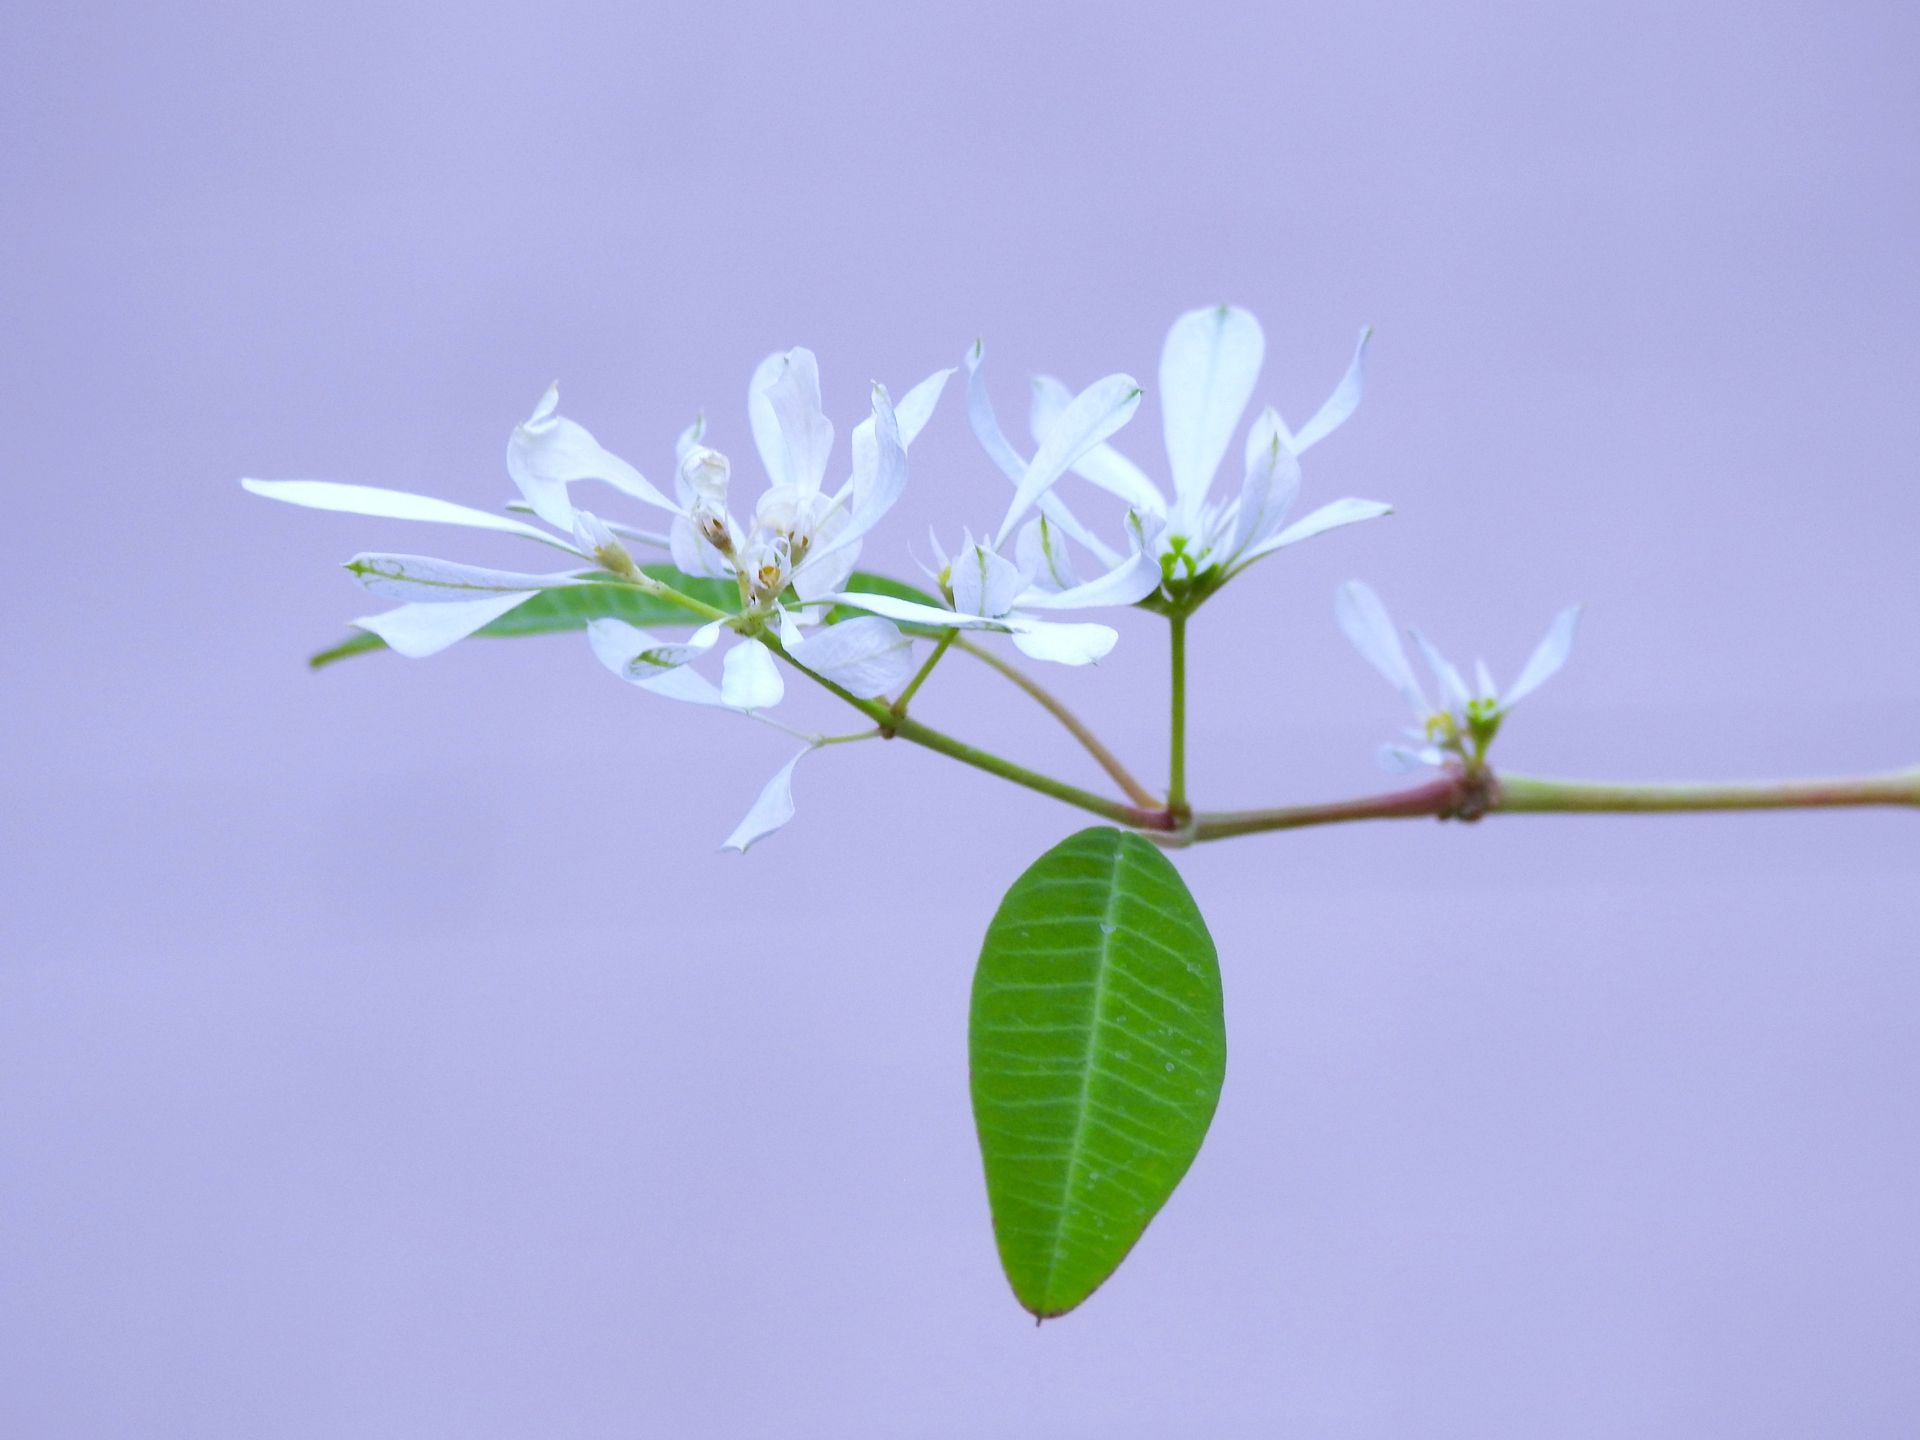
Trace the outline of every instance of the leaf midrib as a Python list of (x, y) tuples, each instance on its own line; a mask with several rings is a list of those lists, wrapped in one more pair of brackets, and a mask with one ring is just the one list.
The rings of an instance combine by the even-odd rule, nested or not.
[(1044, 1299), (1051, 1301), (1053, 1282), (1062, 1258), (1061, 1248), (1068, 1217), (1068, 1204), (1081, 1154), (1087, 1124), (1094, 1065), (1106, 1004), (1109, 974), (1115, 937), (1118, 933), (1117, 912), (1121, 897), (1119, 873), (1124, 854), (1124, 844), (1114, 845), (1107, 880), (1108, 892), (1106, 905), (1099, 924), (1100, 941), (1094, 987), (1094, 999), (1082, 1061), (1073, 1132), (1069, 1145), (1062, 1188), (1047, 1245), (1047, 1261), (1042, 1289)]

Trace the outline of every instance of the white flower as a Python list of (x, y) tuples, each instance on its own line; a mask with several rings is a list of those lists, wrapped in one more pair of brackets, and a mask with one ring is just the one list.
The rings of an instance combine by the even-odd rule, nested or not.
[(676, 566), (689, 573), (736, 579), (746, 607), (766, 611), (789, 586), (804, 603), (842, 589), (857, 562), (862, 538), (895, 503), (906, 485), (906, 451), (929, 419), (953, 370), (940, 370), (910, 390), (895, 409), (882, 386), (873, 386), (872, 415), (855, 428), (851, 440), (851, 478), (831, 493), (823, 485), (835, 430), (822, 409), (816, 357), (804, 347), (766, 357), (749, 383), (748, 410), (752, 433), (770, 484), (755, 505), (751, 525), (742, 528), (726, 510), (731, 470), (727, 457), (703, 444), (705, 426), (698, 422), (681, 436), (678, 448), (677, 503), (669, 541)]
[(1378, 596), (1367, 585), (1353, 580), (1340, 587), (1335, 599), (1338, 623), (1363, 657), (1403, 695), (1418, 724), (1408, 732), (1419, 742), (1419, 748), (1387, 747), (1382, 758), (1397, 767), (1412, 761), (1437, 766), (1453, 760), (1475, 770), (1483, 763), (1486, 751), (1510, 709), (1559, 670), (1568, 658), (1583, 607), (1577, 604), (1560, 612), (1506, 694), (1499, 693), (1484, 662), (1476, 664), (1475, 686), (1470, 689), (1454, 666), (1417, 630), (1409, 630), (1440, 690), (1440, 705), (1431, 705), (1409, 662), (1395, 626)]
[(1264, 356), (1264, 338), (1257, 320), (1243, 309), (1221, 306), (1182, 315), (1169, 331), (1160, 362), (1162, 418), (1175, 496), (1170, 502), (1139, 467), (1099, 438), (1086, 445), (1073, 408), (1081, 403), (1057, 380), (1041, 376), (1034, 383), (1029, 425), (1041, 452), (1064, 447), (1073, 457), (1060, 470), (1039, 473), (1022, 463), (998, 427), (979, 375), (981, 350), (977, 343), (967, 360), (969, 417), (981, 445), (1017, 486), (1015, 513), (1034, 502), (1056, 527), (1112, 564), (1113, 558), (1046, 489), (1068, 469), (1122, 499), (1147, 522), (1167, 601), (1202, 598), (1260, 557), (1334, 528), (1391, 513), (1384, 503), (1348, 498), (1325, 505), (1289, 526), (1284, 523), (1302, 482), (1298, 456), (1343, 423), (1360, 403), (1368, 332), (1363, 332), (1350, 367), (1334, 393), (1298, 433), (1290, 432), (1273, 407), (1263, 408), (1246, 437), (1244, 478), (1237, 498), (1209, 499), (1209, 490), (1255, 387)]
[[(767, 523), (748, 535), (725, 512), (729, 468), (723, 455), (699, 445), (700, 424), (682, 435), (678, 448), (677, 501), (670, 499), (627, 462), (603, 448), (585, 428), (560, 414), (558, 385), (552, 386), (508, 441), (507, 466), (525, 509), (554, 530), (435, 498), (374, 487), (315, 481), (241, 481), (251, 492), (311, 508), (466, 526), (519, 535), (562, 550), (586, 566), (557, 574), (519, 574), (412, 555), (361, 554), (347, 566), (372, 593), (406, 602), (384, 614), (353, 620), (408, 657), (433, 655), (550, 588), (640, 577), (623, 541), (634, 540), (670, 549), (681, 570), (739, 579), (745, 608), (766, 613), (789, 583), (801, 594), (839, 589), (857, 558), (860, 538), (897, 500), (906, 480), (905, 447), (927, 421), (952, 370), (939, 371), (908, 393), (897, 420), (883, 388), (874, 386), (873, 415), (853, 432), (853, 477), (831, 498), (819, 492), (833, 429), (819, 409), (817, 366), (810, 351), (797, 349), (762, 362), (749, 400), (755, 435), (776, 483), (761, 505)], [(602, 519), (573, 505), (568, 487), (581, 480), (599, 480), (674, 517), (667, 536)]]
[(942, 554), (937, 580), (950, 607), (945, 609), (878, 594), (845, 592), (830, 598), (892, 619), (955, 630), (991, 630), (1010, 634), (1015, 645), (1032, 658), (1073, 665), (1097, 662), (1117, 644), (1118, 632), (1102, 624), (1057, 622), (1029, 613), (1131, 605), (1152, 592), (1159, 584), (1158, 571), (1137, 525), (1129, 529), (1135, 542), (1130, 555), (1093, 581), (1073, 584), (1061, 547), (1044, 521), (1035, 521), (1023, 535), (1019, 565), (998, 554), (989, 544), (969, 538), (950, 561)]

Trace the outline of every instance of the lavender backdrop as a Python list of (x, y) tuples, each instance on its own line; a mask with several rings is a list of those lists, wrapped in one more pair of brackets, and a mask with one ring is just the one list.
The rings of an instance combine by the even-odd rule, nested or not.
[[(1238, 841), (1181, 857), (1223, 952), (1234, 1058), (1218, 1124), (1192, 1175), (1119, 1276), (1081, 1313), (1035, 1332), (998, 1277), (965, 1101), (963, 1016), (974, 947), (1001, 889), (1077, 816), (899, 746), (827, 752), (801, 774), (799, 822), (745, 860), (713, 853), (789, 743), (615, 685), (574, 640), (473, 643), (419, 664), (381, 655), (314, 677), (299, 662), (364, 605), (335, 563), (366, 546), (523, 558), (462, 536), (274, 507), (237, 490), (241, 473), (362, 480), (497, 504), (506, 433), (557, 374), (571, 412), (647, 469), (699, 406), (743, 456), (745, 376), (768, 349), (812, 344), (845, 432), (870, 377), (901, 388), (986, 335), (1002, 409), (1019, 411), (1027, 372), (1151, 374), (1164, 326), (1182, 307), (1231, 298), (1268, 324), (1266, 395), (1298, 419), (1336, 378), (1358, 323), (1379, 326), (1373, 388), (1358, 419), (1310, 458), (1309, 496), (1379, 495), (1401, 514), (1263, 565), (1196, 627), (1195, 785), (1202, 804), (1330, 796), (1368, 786), (1397, 704), (1333, 630), (1332, 586), (1358, 574), (1447, 642), (1510, 673), (1559, 604), (1591, 603), (1577, 658), (1501, 742), (1513, 767), (1616, 778), (1868, 769), (1918, 761), (1916, 18), (1898, 4), (835, 6), (257, 4), (8, 6), (0, 65), (0, 396), (10, 513), (0, 986), (0, 1432), (26, 1437), (1889, 1435), (1920, 1427), (1920, 989), (1913, 815), (1413, 824)], [(868, 554), (901, 574), (928, 521), (981, 524), (1005, 499), (949, 403), (917, 449), (913, 492)], [(1060, 682), (1158, 777), (1164, 634), (1141, 615), (1108, 665)], [(950, 664), (927, 694), (928, 713), (1079, 777), (1091, 768), (995, 677)], [(1157, 455), (1152, 404), (1122, 444)]]

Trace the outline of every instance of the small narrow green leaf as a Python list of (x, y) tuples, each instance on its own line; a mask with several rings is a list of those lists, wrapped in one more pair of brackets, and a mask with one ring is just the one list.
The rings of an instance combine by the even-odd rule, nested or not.
[(999, 1255), (1017, 1299), (1040, 1320), (1063, 1314), (1080, 1303), (1113, 1272), (1187, 1171), (1209, 1127), (1224, 1078), (1226, 1053), (1220, 976), (1215, 948), (1192, 896), (1168, 859), (1140, 836), (1103, 826), (1079, 832), (1042, 856), (1011, 886), (988, 929), (973, 983), (969, 1040), (972, 1098)]

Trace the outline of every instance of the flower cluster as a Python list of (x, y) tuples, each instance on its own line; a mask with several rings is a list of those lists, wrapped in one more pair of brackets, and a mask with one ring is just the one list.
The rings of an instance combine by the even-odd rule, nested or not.
[[(823, 408), (817, 358), (803, 347), (771, 355), (755, 369), (748, 387), (746, 419), (768, 483), (743, 519), (734, 513), (733, 467), (698, 420), (677, 438), (671, 487), (660, 488), (560, 411), (557, 385), (511, 433), (505, 461), (519, 495), (502, 515), (403, 491), (321, 481), (242, 481), (251, 492), (303, 506), (511, 533), (567, 555), (566, 569), (524, 574), (412, 554), (360, 553), (346, 567), (370, 593), (400, 604), (352, 623), (407, 657), (431, 656), (550, 591), (612, 586), (641, 591), (696, 628), (683, 638), (661, 637), (607, 612), (607, 589), (578, 596), (592, 653), (621, 680), (673, 700), (737, 712), (794, 734), (807, 745), (775, 775), (726, 845), (742, 850), (791, 818), (793, 767), (819, 744), (893, 732), (925, 673), (961, 632), (1001, 632), (1029, 658), (1074, 666), (1100, 661), (1120, 639), (1108, 624), (1058, 618), (1069, 612), (1136, 605), (1183, 617), (1260, 557), (1338, 527), (1390, 513), (1382, 502), (1341, 498), (1287, 523), (1302, 483), (1300, 455), (1350, 418), (1363, 394), (1368, 331), (1328, 401), (1296, 432), (1268, 405), (1246, 429), (1241, 487), (1231, 498), (1210, 493), (1257, 387), (1266, 340), (1248, 312), (1224, 306), (1183, 314), (1168, 333), (1157, 375), (1172, 498), (1109, 442), (1139, 410), (1143, 388), (1128, 374), (1110, 374), (1076, 393), (1050, 376), (1034, 380), (1028, 421), (1034, 449), (1025, 457), (1003, 433), (986, 390), (979, 341), (963, 357), (965, 406), (974, 437), (1014, 489), (999, 525), (946, 550), (935, 536), (931, 592), (861, 582), (856, 570), (863, 542), (905, 491), (910, 447), (934, 414), (953, 369), (938, 370), (894, 400), (875, 383), (868, 414), (851, 430), (847, 479), (827, 484), (836, 431)], [(1342, 592), (1341, 623), (1421, 714), (1422, 759), (1478, 764), (1507, 707), (1557, 666), (1572, 635), (1568, 616), (1508, 697), (1471, 693), (1422, 640), (1442, 684), (1443, 708), (1428, 709), (1378, 601), (1361, 586)], [(875, 730), (836, 738), (796, 731), (768, 715), (783, 699), (782, 659), (878, 716)], [(1122, 502), (1114, 541), (1074, 515), (1059, 487), (1072, 474)], [(597, 481), (659, 514), (653, 529), (602, 516), (576, 504), (574, 485)], [(672, 564), (637, 564), (634, 545), (665, 552)], [(915, 636), (937, 638), (931, 657), (916, 667)], [(717, 678), (698, 667), (719, 650)]]
[(1393, 621), (1373, 589), (1354, 580), (1341, 586), (1336, 596), (1336, 616), (1341, 628), (1366, 660), (1402, 694), (1416, 721), (1408, 731), (1414, 747), (1389, 745), (1380, 752), (1383, 763), (1395, 769), (1417, 764), (1436, 766), (1455, 764), (1472, 774), (1484, 765), (1487, 749), (1513, 706), (1559, 671), (1570, 654), (1582, 607), (1576, 604), (1558, 613), (1513, 684), (1502, 695), (1483, 660), (1476, 662), (1475, 684), (1470, 688), (1454, 665), (1416, 628), (1407, 630), (1438, 685), (1440, 704), (1430, 703), (1410, 664)]

